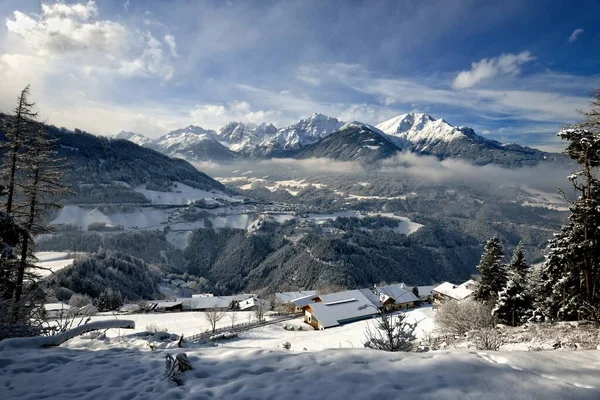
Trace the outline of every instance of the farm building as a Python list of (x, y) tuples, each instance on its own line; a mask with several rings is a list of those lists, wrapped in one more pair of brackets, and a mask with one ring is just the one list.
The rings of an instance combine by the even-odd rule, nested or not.
[(317, 291), (311, 290), (305, 290), (307, 291), (284, 292), (274, 294), (279, 304), (293, 308), (295, 312), (301, 312), (304, 305), (312, 302), (317, 295)]
[(422, 301), (431, 302), (433, 298), (433, 293), (432, 293), (435, 286), (416, 286), (418, 293), (418, 297), (420, 301)]
[(304, 321), (315, 328), (321, 330), (347, 323), (353, 322), (370, 318), (378, 314), (379, 310), (360, 290), (349, 290), (349, 291), (320, 295), (315, 298), (313, 303), (308, 304), (303, 307), (304, 313)]
[[(212, 309), (225, 310), (236, 309), (241, 302), (256, 298), (256, 296), (252, 294), (239, 294), (241, 295), (225, 296), (197, 297), (187, 298), (179, 298), (176, 300), (182, 302), (183, 311), (204, 311)], [(249, 306), (248, 304), (244, 303), (247, 309), (252, 309), (253, 304)]]
[(182, 311), (183, 307), (181, 301), (149, 301), (148, 306), (150, 307), (150, 311), (157, 312), (173, 312)]
[(448, 300), (464, 300), (472, 295), (477, 284), (477, 282), (473, 280), (469, 280), (459, 285), (457, 285), (447, 282), (445, 282), (435, 287), (432, 291), (433, 299), (436, 304), (440, 304)]
[(419, 299), (414, 294), (411, 287), (409, 287), (402, 283), (398, 284), (395, 284), (377, 287), (376, 289), (384, 308), (388, 311), (394, 311), (411, 308), (415, 307)]

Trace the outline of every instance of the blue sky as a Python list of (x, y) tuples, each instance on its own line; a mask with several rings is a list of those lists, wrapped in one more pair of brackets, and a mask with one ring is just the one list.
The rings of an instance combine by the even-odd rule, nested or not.
[(0, 0), (0, 16), (5, 24), (0, 34), (0, 79), (5, 87), (0, 94), (0, 110), (9, 111), (20, 88), (30, 82), (42, 115), (55, 125), (81, 128), (97, 134), (113, 134), (122, 129), (155, 136), (192, 123), (214, 130), (232, 120), (247, 122), (272, 122), (281, 127), (318, 111), (344, 120), (357, 120), (375, 124), (393, 116), (412, 111), (425, 112), (454, 124), (473, 126), (479, 133), (498, 140), (531, 145), (547, 149), (560, 149), (555, 133), (562, 125), (579, 120), (576, 109), (585, 109), (592, 90), (600, 85), (600, 3), (596, 1), (526, 1), (505, 0), (500, 2), (458, 0), (446, 1), (162, 1), (128, 0), (44, 2), (24, 0)]

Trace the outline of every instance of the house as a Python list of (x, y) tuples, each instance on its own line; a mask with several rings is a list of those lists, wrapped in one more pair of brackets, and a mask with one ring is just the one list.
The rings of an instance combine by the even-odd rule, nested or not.
[(432, 286), (416, 286), (418, 292), (418, 296), (420, 301), (431, 302), (433, 298), (433, 293), (432, 293), (435, 286), (431, 285)]
[(148, 304), (151, 311), (156, 312), (177, 312), (183, 310), (183, 306), (181, 301), (149, 301)]
[(44, 304), (44, 310), (46, 319), (53, 319), (66, 317), (71, 307), (67, 304), (62, 302), (56, 303), (48, 303)]
[(359, 290), (349, 290), (341, 292), (322, 295), (318, 295), (313, 302), (308, 304), (303, 307), (304, 313), (304, 321), (315, 328), (321, 330), (348, 323), (371, 318), (379, 313), (379, 309)]
[(275, 293), (275, 297), (280, 304), (285, 306), (289, 306), (294, 309), (294, 312), (302, 312), (303, 306), (307, 304), (313, 300), (317, 295), (317, 291), (311, 290), (307, 290), (305, 291), (299, 291), (285, 292)]
[(471, 296), (474, 292), (477, 282), (473, 280), (469, 280), (459, 285), (457, 285), (447, 282), (445, 282), (437, 286), (432, 290), (432, 294), (435, 304), (440, 304), (448, 300), (456, 300), (458, 301), (463, 300)]
[(383, 304), (383, 307), (388, 311), (395, 311), (403, 309), (414, 308), (418, 301), (417, 296), (413, 293), (412, 288), (402, 283), (396, 284), (376, 287), (376, 290), (379, 295), (380, 300)]

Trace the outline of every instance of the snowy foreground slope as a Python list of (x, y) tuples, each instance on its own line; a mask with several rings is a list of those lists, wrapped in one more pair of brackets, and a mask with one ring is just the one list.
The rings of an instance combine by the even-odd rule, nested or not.
[(209, 399), (309, 399), (317, 396), (329, 399), (486, 399), (598, 399), (600, 395), (600, 357), (598, 351), (498, 352), (456, 350), (424, 353), (388, 353), (363, 349), (342, 349), (297, 353), (279, 349), (213, 348), (185, 349), (194, 369), (183, 374), (183, 387), (163, 379), (165, 353), (175, 354), (179, 349), (151, 351), (114, 348), (92, 351), (53, 348), (41, 350), (8, 350), (0, 353), (0, 398), (5, 399)]

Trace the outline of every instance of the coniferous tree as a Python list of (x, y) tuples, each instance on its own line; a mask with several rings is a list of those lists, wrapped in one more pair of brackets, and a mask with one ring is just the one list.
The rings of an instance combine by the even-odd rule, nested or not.
[(574, 201), (569, 201), (571, 214), (569, 221), (550, 242), (547, 258), (542, 270), (542, 277), (537, 304), (537, 313), (546, 319), (572, 320), (576, 319), (597, 318), (600, 305), (600, 183), (596, 176), (596, 170), (600, 165), (600, 89), (590, 103), (591, 110), (583, 113), (587, 120), (561, 132), (557, 135), (568, 142), (566, 153), (582, 167), (568, 178), (578, 196)]
[(23, 151), (24, 143), (28, 135), (35, 129), (36, 119), (38, 114), (33, 109), (35, 103), (29, 101), (30, 89), (28, 84), (21, 92), (18, 98), (18, 104), (14, 111), (14, 117), (2, 120), (2, 127), (7, 139), (3, 145), (4, 149), (4, 161), (1, 175), (6, 187), (6, 195), (7, 197), (5, 211), (10, 214), (13, 210), (14, 203), (17, 186), (18, 174), (19, 167), (24, 163), (25, 154)]
[(527, 264), (523, 250), (523, 244), (519, 243), (507, 268), (507, 282), (505, 288), (499, 293), (497, 302), (493, 312), (500, 320), (510, 325), (515, 326), (525, 321), (529, 316), (532, 306), (532, 302), (527, 283), (527, 277), (529, 272), (530, 266)]
[(23, 146), (27, 154), (27, 162), (23, 167), (23, 175), (21, 180), (18, 184), (25, 200), (21, 206), (15, 209), (15, 213), (20, 216), (24, 227), (30, 233), (22, 238), (20, 252), (20, 258), (17, 271), (15, 294), (15, 301), (19, 302), (23, 294), (23, 286), (26, 279), (26, 273), (35, 268), (33, 264), (33, 243), (32, 238), (39, 234), (51, 232), (50, 228), (42, 224), (42, 218), (49, 209), (63, 207), (55, 200), (57, 196), (65, 194), (69, 192), (68, 188), (62, 184), (63, 172), (61, 168), (63, 160), (59, 159), (55, 149), (56, 141), (48, 138), (44, 127), (40, 125), (37, 130), (26, 139)]
[(475, 299), (479, 301), (492, 302), (496, 300), (499, 292), (502, 291), (505, 286), (507, 278), (506, 273), (506, 268), (502, 261), (504, 255), (504, 251), (501, 243), (499, 237), (493, 237), (487, 242), (479, 264), (477, 267), (480, 273), (480, 280), (474, 295)]

